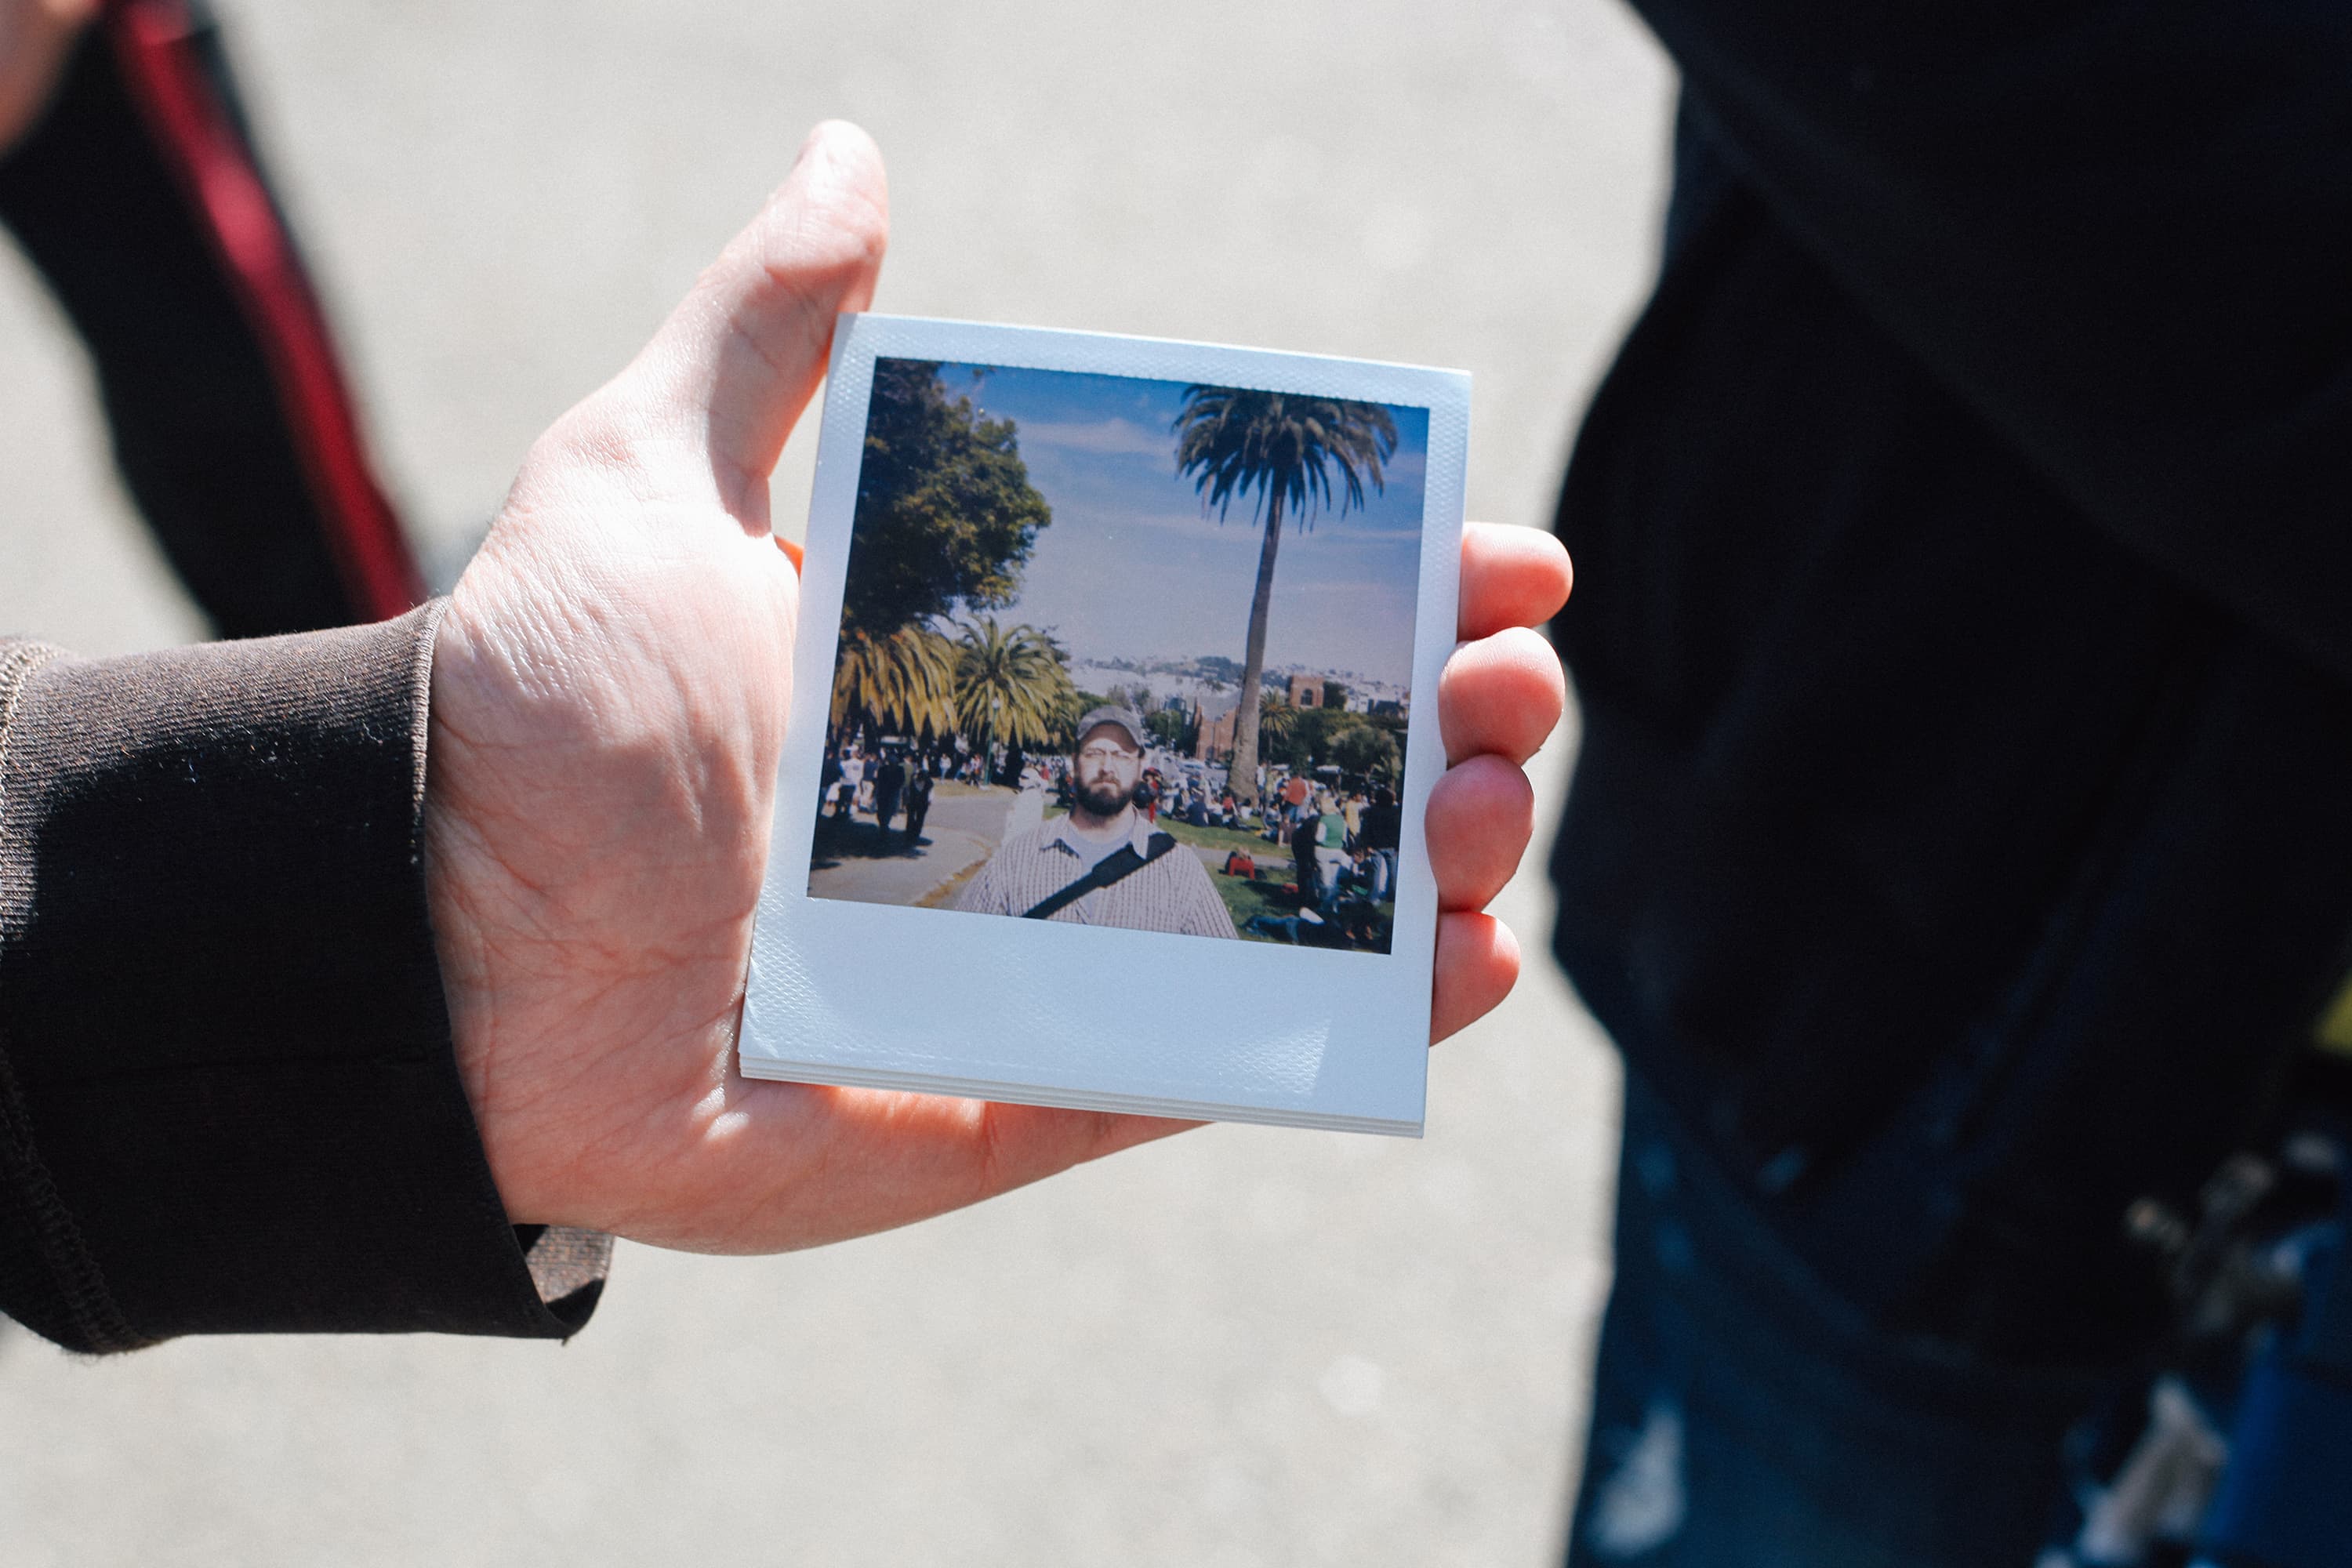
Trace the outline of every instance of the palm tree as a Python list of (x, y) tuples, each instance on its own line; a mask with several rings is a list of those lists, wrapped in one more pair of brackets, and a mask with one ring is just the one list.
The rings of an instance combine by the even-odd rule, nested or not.
[(1234, 499), (1256, 494), (1253, 510), (1263, 511), (1264, 533), (1249, 623), (1239, 702), (1235, 751), (1229, 775), (1238, 798), (1255, 801), (1265, 644), (1276, 554), (1286, 509), (1299, 515), (1303, 526), (1311, 529), (1317, 507), (1334, 505), (1339, 515), (1365, 505), (1365, 485), (1382, 489), (1381, 464), (1394, 453), (1398, 435), (1389, 410), (1373, 403), (1195, 384), (1189, 386), (1172, 428), (1178, 437), (1178, 474), (1194, 474), (1204, 513), (1213, 506), (1222, 523)]
[(1000, 741), (1013, 746), (1035, 746), (1052, 742), (1059, 727), (1071, 721), (1066, 711), (1073, 689), (1066, 669), (1066, 656), (1051, 637), (1026, 624), (1005, 628), (992, 616), (962, 626), (955, 652), (954, 704), (957, 725), (964, 735), (977, 739), (984, 768), (990, 765), (993, 746)]
[(1286, 738), (1296, 728), (1298, 711), (1279, 693), (1267, 691), (1261, 694), (1259, 711), (1259, 731), (1262, 736), (1278, 741)]
[(909, 734), (944, 735), (954, 728), (956, 648), (947, 638), (911, 624), (880, 637), (860, 629), (844, 630), (837, 658), (830, 710), (835, 730), (845, 732), (853, 726), (895, 730)]

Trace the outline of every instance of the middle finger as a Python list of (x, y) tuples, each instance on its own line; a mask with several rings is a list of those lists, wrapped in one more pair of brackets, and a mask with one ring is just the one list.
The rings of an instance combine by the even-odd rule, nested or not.
[(1481, 753), (1496, 753), (1517, 764), (1529, 758), (1556, 727), (1565, 708), (1566, 681), (1557, 655), (1549, 641), (1534, 630), (1517, 626), (1462, 647), (1448, 659), (1438, 685), (1440, 723), (1449, 766)]

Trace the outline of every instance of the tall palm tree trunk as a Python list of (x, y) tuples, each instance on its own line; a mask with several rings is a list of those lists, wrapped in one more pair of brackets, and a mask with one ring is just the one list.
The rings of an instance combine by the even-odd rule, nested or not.
[(1281, 489), (1269, 484), (1267, 514), (1247, 634), (1245, 657), (1236, 713), (1235, 750), (1227, 782), (1244, 804), (1255, 804), (1262, 676), (1272, 587), (1281, 528), (1283, 495)]

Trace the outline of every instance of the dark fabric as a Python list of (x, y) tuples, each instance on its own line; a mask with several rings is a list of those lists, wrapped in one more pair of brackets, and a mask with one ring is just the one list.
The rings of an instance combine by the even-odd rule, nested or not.
[(2343, 288), (2352, 237), (2352, 10), (2333, 0), (2276, 0), (2224, 7), (2192, 0), (1998, 0), (1960, 7), (1885, 6), (1848, 0), (1642, 0), (1639, 8), (1673, 51), (1738, 177), (1773, 214), (1776, 229), (1825, 267), (1843, 298), (2105, 536), (2336, 675), (2352, 680), (2352, 295)]
[(1176, 841), (1169, 835), (1155, 832), (1149, 837), (1146, 853), (1138, 856), (1131, 844), (1122, 844), (1096, 862), (1087, 872), (1027, 910), (1023, 918), (1044, 920), (1093, 891), (1114, 885), (1174, 849)]
[(436, 606), (381, 626), (95, 661), (0, 644), (0, 1309), (70, 1348), (111, 1351), (188, 1332), (420, 1330), (560, 1338), (581, 1326), (600, 1291), (607, 1240), (561, 1230), (517, 1232), (503, 1216), (457, 1071), (425, 907), (420, 847), (427, 685)]
[[(0, 216), (52, 290), (88, 347), (125, 484), (184, 583), (221, 636), (246, 638), (373, 619), (353, 602), (331, 556), (327, 521), (305, 475), (263, 348), (152, 135), (128, 96), (103, 31), (94, 27), (79, 45), (54, 100), (38, 124), (0, 161)], [(223, 96), (235, 103), (216, 50)]]
[(1613, 1280), (1591, 1411), (1585, 1474), (1571, 1524), (1570, 1568), (2029, 1568), (2064, 1500), (2066, 1435), (2118, 1394), (2118, 1380), (2070, 1369), (2009, 1369), (1877, 1326), (1817, 1279), (1653, 1092), (1633, 1077), (1627, 1084)]
[(2280, 1065), (2347, 964), (2352, 909), (2352, 14), (2340, 7), (2008, 4), (1937, 11), (1782, 0), (1653, 0), (1642, 6), (1686, 72), (1668, 253), (1657, 290), (1592, 406), (1564, 489), (1558, 527), (1579, 561), (1578, 595), (1555, 628), (1584, 710), (1584, 746), (1554, 857), (1558, 955), (1627, 1056), (1751, 1190), (1822, 1279), (1880, 1321), (2024, 1360), (2129, 1355), (2164, 1315), (2153, 1274), (2124, 1242), (2123, 1208), (2143, 1193), (2180, 1204), (2261, 1117)]

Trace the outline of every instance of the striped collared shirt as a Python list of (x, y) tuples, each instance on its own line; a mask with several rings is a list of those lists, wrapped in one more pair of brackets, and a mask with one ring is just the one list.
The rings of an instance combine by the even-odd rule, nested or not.
[[(1051, 920), (1138, 930), (1229, 938), (1238, 936), (1224, 904), (1195, 851), (1180, 841), (1168, 853), (1107, 888), (1097, 889), (1047, 917)], [(1097, 858), (1076, 844), (1067, 816), (1013, 834), (966, 887), (954, 907), (961, 910), (1020, 916), (1087, 873)], [(1139, 816), (1132, 822), (1129, 842), (1139, 857), (1145, 855), (1153, 828)]]

